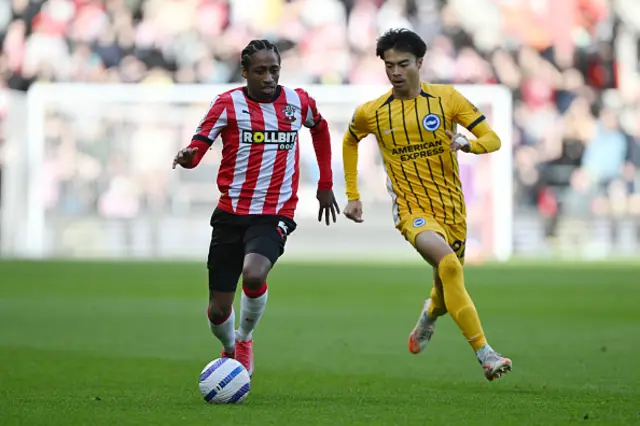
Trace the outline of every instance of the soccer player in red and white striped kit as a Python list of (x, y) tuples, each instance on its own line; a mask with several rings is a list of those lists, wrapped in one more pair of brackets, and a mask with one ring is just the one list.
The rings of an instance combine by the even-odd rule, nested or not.
[[(302, 126), (309, 128), (320, 171), (317, 194), (319, 205), (318, 220), (330, 224), (330, 214), (334, 223), (339, 209), (332, 190), (331, 147), (328, 125), (317, 109), (315, 100), (303, 89), (291, 89), (278, 84), (281, 60), (277, 46), (266, 40), (252, 40), (241, 54), (242, 75), (246, 80), (246, 86), (233, 89), (215, 97), (198, 127), (189, 146), (179, 151), (172, 163), (188, 169), (196, 167), (216, 138), (221, 135), (223, 147), (217, 182), (221, 195), (211, 219), (212, 234), (208, 258), (209, 300), (207, 314), (211, 331), (222, 343), (222, 357), (234, 358), (243, 364), (252, 376), (254, 368), (253, 362), (252, 333), (264, 312), (267, 300), (267, 275), (283, 252), (287, 237), (297, 228), (294, 219), (300, 174), (298, 133)], [(233, 303), (238, 280), (241, 275), (243, 288), (238, 329), (234, 326), (235, 318)]]

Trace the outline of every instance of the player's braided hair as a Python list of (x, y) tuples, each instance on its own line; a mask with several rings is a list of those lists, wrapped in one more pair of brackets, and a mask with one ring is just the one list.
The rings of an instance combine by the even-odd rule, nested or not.
[(418, 34), (405, 28), (399, 29), (391, 29), (378, 38), (376, 49), (376, 55), (382, 59), (384, 59), (384, 54), (386, 50), (393, 49), (413, 54), (417, 58), (421, 58), (425, 56), (427, 49), (427, 45)]
[(279, 61), (281, 60), (280, 53), (276, 45), (267, 40), (260, 40), (256, 39), (251, 41), (241, 52), (241, 64), (244, 69), (248, 70), (250, 63), (250, 59), (253, 54), (259, 51), (264, 50), (274, 51), (277, 56)]

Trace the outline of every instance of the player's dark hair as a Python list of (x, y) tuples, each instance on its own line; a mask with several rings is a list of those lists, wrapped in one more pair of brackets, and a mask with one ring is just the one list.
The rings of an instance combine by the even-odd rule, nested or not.
[(423, 58), (427, 51), (427, 46), (420, 36), (414, 32), (404, 28), (399, 29), (391, 29), (378, 38), (376, 49), (376, 55), (382, 59), (384, 59), (384, 52), (391, 49), (413, 54), (417, 58)]
[(277, 56), (280, 63), (281, 59), (280, 53), (276, 45), (267, 40), (260, 40), (256, 39), (251, 41), (241, 52), (241, 64), (244, 69), (248, 71), (250, 64), (250, 59), (252, 55), (259, 51), (264, 50), (273, 51)]

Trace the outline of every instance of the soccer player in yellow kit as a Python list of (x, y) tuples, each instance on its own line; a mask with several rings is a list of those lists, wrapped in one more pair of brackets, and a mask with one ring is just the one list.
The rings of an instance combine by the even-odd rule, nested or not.
[[(466, 235), (466, 212), (457, 159), (458, 151), (476, 154), (485, 154), (498, 150), (501, 142), (480, 111), (452, 86), (422, 83), (419, 73), (427, 47), (423, 40), (415, 33), (405, 29), (389, 31), (378, 39), (376, 53), (384, 62), (388, 78), (393, 86), (391, 90), (380, 97), (357, 107), (343, 141), (343, 158), (348, 202), (344, 213), (350, 219), (358, 223), (362, 222), (362, 206), (357, 186), (358, 142), (370, 133), (376, 136), (388, 177), (387, 186), (393, 202), (393, 216), (396, 227), (434, 269), (434, 285), (408, 341), (409, 351), (416, 354), (425, 349), (433, 334), (437, 318), (449, 312), (473, 348), (488, 380), (494, 380), (511, 369), (512, 362), (494, 350), (488, 343), (475, 307), (464, 285), (463, 269)], [(471, 131), (477, 139), (470, 140), (455, 131), (457, 123)]]

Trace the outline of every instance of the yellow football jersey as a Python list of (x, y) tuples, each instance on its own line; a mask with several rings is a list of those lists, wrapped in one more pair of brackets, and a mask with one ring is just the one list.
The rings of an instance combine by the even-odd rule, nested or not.
[(361, 105), (356, 109), (343, 142), (347, 196), (349, 200), (360, 199), (357, 187), (357, 143), (369, 134), (374, 134), (379, 145), (388, 177), (387, 186), (394, 203), (394, 218), (397, 224), (404, 215), (411, 215), (422, 212), (433, 217), (443, 224), (465, 223), (466, 211), (460, 178), (457, 154), (450, 151), (450, 139), (444, 131), (455, 132), (456, 124), (461, 124), (479, 138), (471, 142), (471, 152), (479, 154), (494, 151), (499, 148), (501, 142), (486, 122), (485, 116), (453, 86), (422, 83), (420, 96), (410, 100), (396, 100), (391, 90), (379, 98)]

